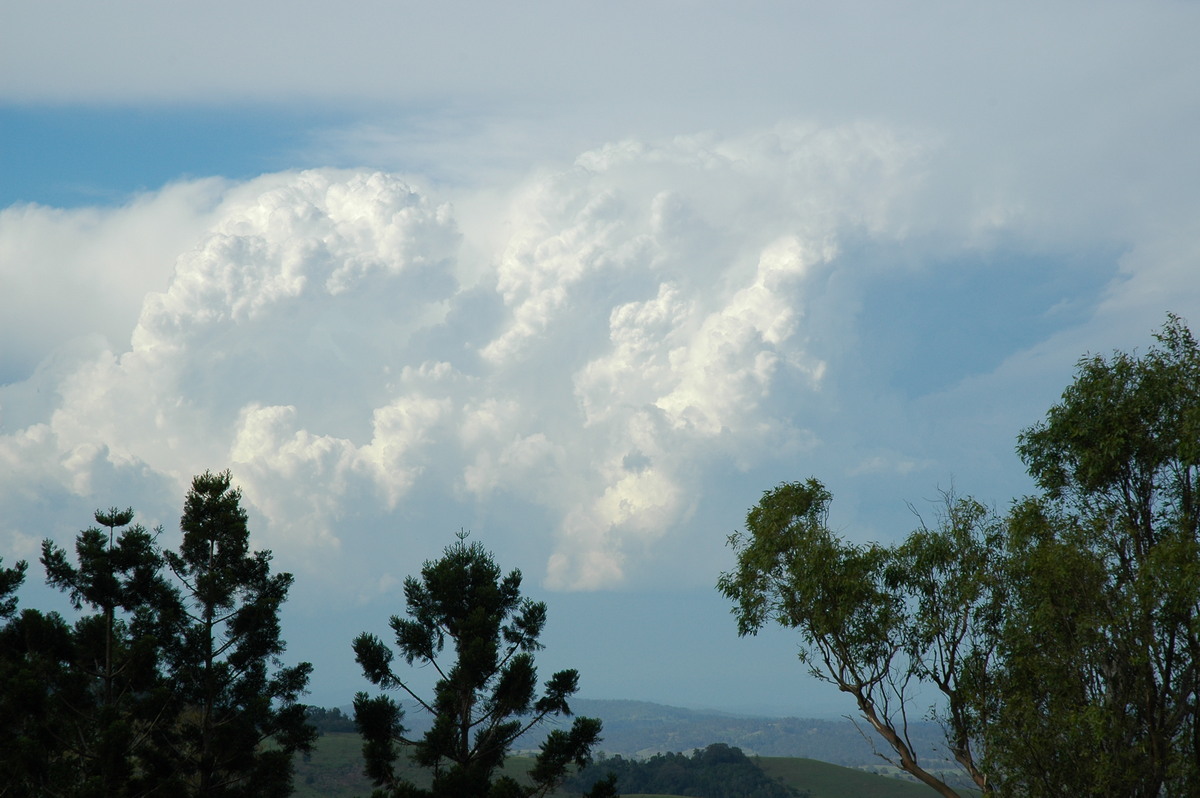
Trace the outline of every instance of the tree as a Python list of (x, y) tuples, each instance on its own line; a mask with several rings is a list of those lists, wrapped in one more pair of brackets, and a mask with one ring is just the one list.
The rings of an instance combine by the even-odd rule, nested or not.
[(9, 621), (15, 614), (18, 603), (16, 593), (24, 580), (27, 569), (27, 561), (18, 561), (13, 568), (3, 568), (3, 558), (0, 556), (0, 621)]
[(77, 739), (71, 733), (71, 715), (67, 710), (72, 703), (86, 706), (88, 701), (87, 686), (83, 680), (72, 677), (75, 648), (71, 629), (63, 618), (56, 613), (45, 614), (33, 609), (17, 610), (15, 591), (23, 581), (26, 565), (22, 560), (13, 568), (0, 568), (0, 653), (0, 763), (0, 796), (62, 796), (75, 794), (78, 760), (71, 754)]
[(619, 756), (594, 763), (571, 778), (568, 784), (576, 786), (607, 782), (599, 779), (606, 773), (611, 785), (618, 785), (628, 793), (674, 795), (701, 795), (707, 798), (806, 798), (806, 794), (772, 779), (738, 748), (718, 743), (694, 751), (689, 757), (679, 753), (659, 753), (646, 760), (627, 760)]
[(986, 698), (990, 721), (985, 730), (988, 767), (1001, 776), (1005, 795), (1040, 796), (1065, 795), (1133, 795), (1113, 786), (1115, 778), (1123, 782), (1137, 773), (1139, 753), (1115, 748), (1124, 734), (1113, 737), (1112, 715), (1105, 708), (1107, 630), (1111, 622), (1106, 599), (1108, 577), (1103, 564), (1088, 547), (1090, 532), (1076, 519), (1055, 513), (1036, 497), (1019, 502), (1008, 517), (1006, 544), (1007, 597), (997, 630), (999, 645), (990, 678), (992, 690)]
[(945, 497), (946, 510), (937, 529), (922, 526), (897, 548), (846, 543), (828, 529), (827, 516), (831, 495), (816, 478), (800, 483), (785, 483), (766, 493), (746, 517), (746, 534), (736, 533), (729, 540), (737, 555), (737, 569), (721, 575), (717, 589), (734, 602), (740, 635), (754, 634), (770, 621), (798, 631), (804, 644), (798, 655), (815, 677), (833, 684), (853, 698), (860, 714), (893, 752), (883, 757), (946, 797), (959, 793), (923, 763), (907, 734), (917, 683), (940, 690), (947, 704), (943, 719), (949, 751), (983, 791), (992, 789), (971, 747), (978, 734), (979, 714), (970, 699), (981, 680), (993, 647), (988, 631), (997, 583), (986, 554), (998, 531), (988, 511), (976, 502)]
[[(377, 786), (374, 797), (431, 796), (435, 798), (545, 796), (564, 780), (571, 765), (585, 766), (602, 727), (598, 719), (576, 718), (569, 730), (552, 730), (543, 743), (526, 786), (507, 776), (492, 779), (518, 737), (552, 717), (572, 715), (568, 700), (579, 688), (576, 670), (558, 671), (546, 682), (539, 697), (534, 656), (547, 616), (546, 604), (521, 597), (521, 573), (517, 569), (504, 576), (489, 552), (460, 532), (457, 542), (447, 547), (440, 559), (425, 562), (419, 579), (409, 576), (404, 583), (407, 617), (393, 616), (390, 622), (400, 654), (410, 667), (416, 662), (432, 667), (439, 677), (431, 700), (422, 699), (392, 668), (395, 653), (376, 636), (363, 632), (352, 642), (356, 658), (369, 682), (386, 690), (400, 690), (434, 718), (432, 727), (420, 740), (406, 736), (401, 708), (389, 695), (370, 697), (363, 691), (354, 697), (355, 721), (363, 737), (367, 773)], [(395, 773), (401, 746), (407, 747), (415, 764), (433, 771), (430, 790), (421, 790)], [(452, 664), (443, 657), (448, 643), (453, 652)]]
[[(48, 583), (68, 593), (75, 610), (90, 609), (71, 628), (58, 614), (26, 610), (5, 625), (2, 642), (4, 694), (0, 714), (7, 718), (13, 744), (5, 747), (3, 768), (10, 790), (45, 795), (96, 796), (149, 796), (171, 791), (171, 777), (154, 743), (154, 736), (168, 721), (172, 694), (160, 672), (161, 654), (178, 607), (178, 595), (160, 572), (162, 562), (152, 533), (132, 523), (133, 510), (95, 512), (96, 523), (108, 528), (89, 527), (76, 537), (74, 565), (64, 549), (44, 540), (41, 555)], [(16, 575), (4, 568), (0, 582), (13, 587), (24, 574), (24, 563), (19, 563)], [(16, 613), (12, 598), (0, 602), (7, 616)]]
[[(1080, 738), (1058, 734), (1057, 723), (1006, 699), (1002, 707), (1009, 732), (1041, 747), (1058, 761), (1097, 762), (1069, 782), (1055, 781), (1054, 774), (1030, 773), (1016, 753), (1001, 763), (1032, 794), (1051, 794), (1064, 788), (1096, 795), (1149, 796), (1195, 793), (1200, 782), (1200, 728), (1196, 719), (1200, 688), (1200, 506), (1196, 483), (1200, 472), (1200, 347), (1180, 317), (1171, 314), (1144, 356), (1117, 352), (1110, 357), (1088, 356), (1079, 362), (1075, 378), (1043, 422), (1021, 432), (1018, 451), (1044, 495), (1039, 507), (1026, 511), (1030, 582), (1017, 582), (1022, 591), (1006, 632), (1008, 684), (1052, 673), (1084, 688), (1059, 698), (1060, 710), (1087, 723), (1089, 734)], [(1059, 606), (1041, 584), (1049, 577), (1072, 578), (1046, 552), (1072, 559), (1076, 574), (1086, 574), (1088, 593), (1067, 606)], [(1071, 655), (1066, 661), (1025, 655), (1033, 640), (1047, 642)]]
[(885, 586), (901, 596), (906, 615), (903, 636), (909, 673), (922, 684), (937, 689), (942, 703), (931, 707), (928, 715), (942, 725), (948, 752), (984, 795), (992, 793), (996, 787), (982, 763), (996, 688), (993, 675), (999, 646), (998, 630), (1008, 593), (1007, 562), (1002, 555), (1006, 530), (1004, 520), (973, 498), (959, 498), (951, 491), (944, 492), (935, 527), (922, 524), (889, 553), (889, 564), (885, 571)]
[[(18, 614), (17, 591), (24, 581), (27, 565), (26, 561), (18, 561), (13, 568), (5, 568), (0, 557), (0, 683), (0, 756), (0, 795), (33, 794), (48, 787), (53, 772), (51, 750), (45, 735), (38, 734), (44, 727), (29, 720), (45, 716), (38, 711), (43, 710), (47, 693), (46, 682), (29, 655), (27, 643), (29, 637), (38, 637), (33, 627), (41, 615), (28, 610)], [(58, 627), (60, 641), (69, 639), (65, 622), (61, 622)], [(28, 623), (24, 618), (27, 612), (33, 616)]]
[[(113, 509), (93, 514), (100, 527), (90, 527), (77, 535), (75, 547), (77, 566), (68, 561), (66, 551), (49, 540), (43, 541), (42, 560), (49, 584), (67, 593), (76, 611), (86, 607), (94, 612), (77, 619), (73, 632), (74, 654), (69, 678), (82, 681), (89, 686), (68, 704), (66, 715), (78, 731), (69, 737), (77, 766), (74, 777), (78, 786), (76, 794), (109, 796), (161, 794), (168, 790), (169, 774), (152, 739), (167, 716), (172, 693), (161, 674), (162, 657), (179, 617), (179, 593), (161, 573), (163, 561), (153, 533), (133, 523), (134, 511)], [(65, 700), (70, 691), (58, 690), (59, 700)]]
[(734, 602), (741, 634), (751, 634), (770, 621), (798, 630), (805, 644), (800, 656), (818, 675), (854, 696), (860, 712), (898, 755), (898, 764), (945, 796), (956, 793), (917, 762), (903, 731), (915, 702), (911, 681), (935, 687), (943, 696), (935, 714), (945, 725), (948, 749), (983, 791), (1022, 796), (1150, 796), (1200, 795), (1200, 501), (1196, 494), (1200, 465), (1200, 348), (1182, 320), (1171, 314), (1145, 355), (1085, 356), (1060, 402), (1018, 437), (1018, 452), (1043, 493), (1017, 501), (1002, 520), (971, 501), (947, 501), (941, 524), (919, 529), (896, 547), (846, 545), (826, 528), (829, 493), (814, 479), (769, 490), (747, 517), (747, 533), (731, 536), (738, 568), (722, 575), (717, 587)]
[(270, 551), (250, 552), (247, 516), (241, 506), (241, 491), (233, 488), (229, 471), (216, 474), (208, 472), (194, 478), (181, 519), (183, 537), (178, 553), (166, 552), (166, 561), (184, 586), (186, 624), (171, 660), (171, 672), (182, 707), (171, 745), (173, 759), (187, 780), (186, 795), (236, 797), (291, 795), (293, 753), (310, 750), (317, 732), (305, 720), (305, 707), (296, 701), (306, 688), (312, 668), (307, 662), (285, 668), (280, 661), (285, 648), (278, 615), (293, 580), (291, 573), (270, 574)]

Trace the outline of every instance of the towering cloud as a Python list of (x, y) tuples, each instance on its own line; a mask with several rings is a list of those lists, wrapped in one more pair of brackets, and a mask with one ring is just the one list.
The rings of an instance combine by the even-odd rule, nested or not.
[[(526, 529), (526, 544), (543, 552), (547, 584), (560, 589), (620, 585), (636, 558), (651, 562), (666, 540), (683, 535), (702, 498), (719, 492), (726, 475), (853, 436), (816, 426), (828, 413), (828, 382), (851, 322), (866, 266), (843, 249), (885, 246), (935, 232), (939, 252), (977, 245), (980, 230), (996, 218), (994, 200), (957, 209), (951, 228), (931, 229), (927, 197), (931, 149), (925, 141), (876, 126), (781, 127), (733, 138), (684, 137), (657, 143), (626, 141), (585, 153), (571, 165), (453, 207), (454, 192), (420, 191), (398, 177), (372, 172), (324, 170), (267, 175), (241, 184), (202, 182), (168, 187), (108, 216), (23, 206), (0, 215), (0, 245), (11, 252), (70, 235), (79, 252), (44, 280), (86, 278), (85, 260), (119, 229), (137, 230), (169, 217), (171, 234), (127, 263), (109, 262), (107, 276), (124, 287), (115, 306), (141, 309), (86, 324), (69, 336), (32, 371), (13, 359), (3, 365), (22, 376), (0, 389), (0, 498), (19, 517), (50, 495), (74, 496), (86, 504), (122, 503), (167, 487), (178, 492), (202, 469), (231, 466), (271, 545), (329, 569), (351, 544), (402, 534), (396, 516), (478, 517)], [(928, 453), (890, 447), (844, 454), (847, 473), (910, 472)]]

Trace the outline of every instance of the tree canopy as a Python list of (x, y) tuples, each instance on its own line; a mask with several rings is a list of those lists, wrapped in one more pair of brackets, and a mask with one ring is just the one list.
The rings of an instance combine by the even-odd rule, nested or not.
[(80, 788), (74, 793), (116, 796), (165, 794), (176, 789), (175, 770), (158, 743), (169, 724), (175, 699), (169, 683), (163, 679), (163, 668), (178, 627), (178, 591), (162, 573), (162, 557), (156, 541), (158, 533), (133, 522), (134, 510), (114, 508), (94, 513), (96, 524), (76, 536), (74, 565), (65, 550), (44, 540), (41, 557), (48, 583), (67, 593), (75, 610), (90, 610), (74, 624), (70, 657), (56, 678), (48, 696), (57, 711), (52, 716), (73, 733), (61, 735), (61, 757), (55, 769), (72, 774)]
[[(1021, 433), (1017, 450), (1043, 493), (1038, 501), (1020, 504), (1013, 515), (1010, 556), (1021, 568), (1012, 572), (1014, 598), (1004, 626), (1001, 692), (993, 759), (1013, 787), (1030, 795), (1075, 794), (1145, 796), (1192, 794), (1200, 783), (1200, 729), (1196, 712), (1200, 691), (1200, 500), (1196, 494), (1200, 465), (1200, 347), (1182, 319), (1171, 314), (1145, 354), (1092, 355), (1080, 360), (1075, 379), (1042, 421)], [(1049, 766), (1031, 769), (1021, 766), (1032, 745)]]
[(924, 765), (908, 734), (909, 721), (925, 713), (913, 713), (914, 686), (922, 682), (939, 690), (944, 699), (947, 740), (950, 752), (983, 789), (987, 784), (971, 747), (978, 721), (971, 697), (994, 644), (988, 630), (993, 619), (996, 580), (988, 553), (999, 531), (992, 515), (978, 503), (946, 495), (943, 514), (934, 528), (922, 526), (898, 547), (850, 544), (828, 530), (827, 515), (831, 495), (818, 480), (784, 484), (768, 491), (747, 516), (746, 532), (729, 538), (738, 558), (737, 569), (721, 575), (717, 588), (734, 602), (739, 634), (752, 634), (771, 622), (799, 631), (803, 645), (798, 654), (814, 676), (831, 683), (852, 697), (860, 714), (891, 750), (886, 758), (945, 796), (958, 794), (940, 775)]

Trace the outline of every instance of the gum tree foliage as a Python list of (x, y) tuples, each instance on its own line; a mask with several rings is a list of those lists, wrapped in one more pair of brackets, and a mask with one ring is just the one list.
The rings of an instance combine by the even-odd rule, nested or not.
[(747, 532), (731, 537), (738, 568), (721, 576), (718, 588), (734, 602), (740, 633), (751, 634), (770, 621), (798, 630), (805, 645), (800, 655), (817, 674), (854, 697), (860, 712), (897, 754), (897, 763), (945, 796), (955, 792), (918, 764), (901, 730), (914, 707), (912, 682), (935, 687), (943, 696), (936, 713), (946, 727), (948, 748), (982, 790), (1017, 796), (1149, 796), (1200, 795), (1200, 732), (1197, 715), (1200, 675), (1200, 510), (1196, 493), (1200, 451), (1200, 348), (1182, 320), (1172, 314), (1145, 355), (1085, 356), (1060, 402), (1018, 438), (1018, 452), (1043, 493), (1017, 501), (1000, 522), (972, 502), (951, 502), (935, 530), (920, 529), (896, 547), (846, 544), (827, 529), (828, 492), (815, 479), (770, 490), (747, 517)]
[[(432, 698), (421, 698), (393, 668), (394, 652), (377, 637), (364, 632), (353, 641), (353, 649), (367, 679), (380, 688), (400, 691), (433, 717), (432, 728), (419, 740), (406, 735), (401, 707), (388, 695), (372, 697), (361, 691), (354, 700), (355, 722), (363, 737), (367, 773), (377, 786), (374, 796), (498, 797), (547, 795), (566, 779), (570, 767), (587, 765), (592, 747), (600, 740), (600, 720), (578, 717), (568, 730), (554, 729), (547, 735), (525, 785), (508, 776), (493, 778), (518, 736), (552, 718), (571, 716), (568, 700), (578, 689), (578, 672), (566, 669), (553, 674), (538, 694), (534, 657), (547, 616), (546, 604), (521, 597), (521, 573), (516, 569), (504, 576), (489, 552), (461, 532), (456, 542), (445, 549), (442, 558), (425, 562), (419, 578), (409, 576), (404, 583), (407, 617), (393, 616), (390, 621), (399, 653), (407, 666), (431, 667), (439, 676)], [(395, 767), (403, 749), (414, 764), (432, 771), (432, 788), (421, 790), (398, 774)], [(607, 782), (594, 795), (613, 794)]]
[(249, 550), (249, 531), (240, 491), (232, 487), (229, 471), (216, 474), (208, 472), (194, 478), (180, 523), (183, 535), (179, 552), (165, 552), (166, 561), (183, 586), (184, 628), (169, 665), (181, 706), (170, 746), (179, 771), (187, 781), (185, 795), (244, 798), (291, 795), (294, 752), (309, 752), (317, 734), (305, 719), (305, 706), (296, 702), (306, 689), (312, 667), (307, 662), (285, 667), (280, 660), (285, 647), (278, 615), (293, 580), (292, 574), (270, 572), (271, 552)]
[(1007, 550), (1009, 568), (1008, 597), (998, 632), (1000, 642), (990, 695), (979, 696), (986, 703), (991, 721), (986, 729), (989, 768), (1003, 776), (1001, 792), (1007, 795), (1122, 795), (1104, 787), (1107, 780), (1132, 763), (1113, 749), (1112, 729), (1103, 706), (1109, 614), (1107, 606), (1107, 576), (1102, 562), (1087, 548), (1094, 532), (1076, 519), (1054, 513), (1040, 499), (1032, 498), (1020, 501), (1009, 515)]
[[(996, 747), (997, 760), (1017, 790), (1031, 795), (1078, 794), (1125, 796), (1190, 795), (1200, 792), (1200, 727), (1196, 718), (1200, 685), (1200, 507), (1200, 348), (1181, 318), (1170, 314), (1151, 348), (1141, 355), (1118, 352), (1109, 357), (1087, 356), (1079, 362), (1075, 378), (1041, 423), (1022, 432), (1017, 450), (1044, 494), (1040, 504), (1026, 507), (1014, 529), (1015, 546), (1028, 561), (1006, 635), (1007, 692), (1000, 706), (1004, 744)], [(1024, 756), (1034, 746), (1048, 766), (1027, 769)], [(1044, 692), (1029, 690), (1030, 678), (1052, 687)], [(1060, 733), (1064, 718), (1070, 718), (1074, 733)]]
[(830, 531), (827, 520), (831, 495), (817, 479), (782, 484), (767, 492), (747, 516), (745, 533), (731, 535), (730, 544), (737, 554), (737, 568), (721, 575), (717, 588), (733, 602), (740, 635), (753, 634), (770, 622), (798, 631), (803, 643), (798, 655), (813, 675), (852, 697), (862, 718), (883, 739), (890, 753), (879, 755), (945, 796), (959, 795), (921, 757), (908, 735), (909, 723), (924, 707), (914, 707), (917, 685), (938, 690), (945, 701), (940, 713), (950, 753), (984, 792), (992, 789), (973, 749), (982, 719), (971, 697), (983, 682), (995, 647), (994, 624), (998, 575), (988, 554), (1000, 533), (996, 518), (979, 503), (946, 494), (939, 522), (932, 528), (923, 525), (898, 547), (849, 544)]

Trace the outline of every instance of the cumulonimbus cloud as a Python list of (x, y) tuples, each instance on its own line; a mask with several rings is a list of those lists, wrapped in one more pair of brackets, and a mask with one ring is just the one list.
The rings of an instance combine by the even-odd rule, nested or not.
[[(43, 365), (39, 373), (0, 389), (0, 495), (8, 507), (26, 506), (51, 489), (89, 497), (102, 486), (157, 480), (182, 488), (197, 470), (228, 465), (267, 525), (267, 540), (330, 557), (357, 535), (386, 534), (386, 515), (430, 501), (431, 486), (465, 506), (530, 506), (552, 521), (542, 538), (548, 586), (595, 589), (621, 583), (634, 556), (643, 556), (687, 522), (714, 474), (814, 445), (821, 433), (806, 420), (805, 407), (823, 389), (829, 363), (811, 344), (845, 238), (901, 239), (924, 221), (917, 213), (929, 151), (924, 142), (873, 126), (820, 129), (798, 125), (727, 139), (692, 137), (654, 143), (628, 141), (586, 153), (566, 169), (534, 176), (462, 218), (451, 202), (384, 173), (328, 170), (275, 174), (238, 184), (205, 185), (206, 199), (192, 214), (200, 232), (178, 252), (161, 288), (147, 286), (125, 344), (111, 333)], [(375, 529), (343, 529), (338, 519), (374, 507)], [(48, 238), (79, 221), (66, 213), (42, 217)], [(972, 236), (994, 205), (962, 225)]]

